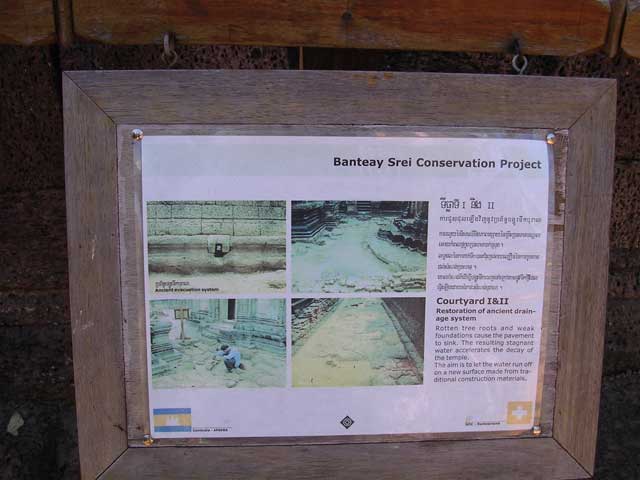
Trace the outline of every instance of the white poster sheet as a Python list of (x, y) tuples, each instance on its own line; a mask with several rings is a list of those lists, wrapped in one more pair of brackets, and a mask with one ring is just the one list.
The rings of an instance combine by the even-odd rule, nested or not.
[(542, 139), (488, 138), (280, 136), (147, 136), (141, 142), (149, 408), (154, 438), (352, 435), (523, 430), (533, 426), (539, 366), (552, 149)]

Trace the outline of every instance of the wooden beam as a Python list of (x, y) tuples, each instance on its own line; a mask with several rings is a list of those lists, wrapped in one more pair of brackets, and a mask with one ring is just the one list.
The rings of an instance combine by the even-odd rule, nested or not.
[(118, 247), (117, 163), (116, 126), (67, 76), (63, 74), (63, 94), (66, 205), (67, 209), (67, 234), (69, 254), (69, 276), (70, 310), (72, 330), (74, 376), (81, 472), (84, 478), (94, 478), (114, 461), (127, 447), (119, 256)]
[(71, 0), (56, 0), (56, 26), (58, 43), (63, 46), (68, 47), (72, 44), (74, 39)]
[(133, 4), (127, 0), (73, 0), (75, 34), (84, 39), (114, 44), (140, 44), (161, 43), (164, 32), (174, 32), (179, 43), (202, 44), (244, 44), (420, 50), (505, 52), (509, 50), (515, 38), (519, 39), (523, 52), (528, 54), (571, 55), (598, 49), (605, 44), (609, 25), (610, 5), (609, 0), (538, 0), (534, 5), (528, 0), (478, 0), (473, 2), (422, 0), (318, 0), (254, 0), (193, 2), (189, 0), (141, 0)]
[(603, 355), (609, 260), (609, 224), (612, 195), (616, 106), (616, 87), (613, 81), (610, 88), (571, 128), (569, 133), (570, 145), (566, 176), (565, 239), (562, 280), (556, 399), (553, 436), (590, 474), (594, 469)]
[(101, 480), (193, 479), (214, 477), (230, 479), (251, 478), (318, 479), (350, 480), (354, 478), (456, 480), (481, 478), (499, 480), (526, 479), (569, 480), (590, 478), (588, 474), (551, 438), (523, 439), (447, 442), (424, 442), (291, 446), (189, 448), (185, 447), (130, 448), (101, 476)]
[[(164, 70), (160, 71), (75, 71), (66, 73), (115, 123), (132, 125), (161, 123), (176, 124), (306, 124), (312, 118), (315, 125), (376, 125), (383, 121), (388, 125), (455, 126), (513, 128), (569, 128), (585, 110), (585, 105), (590, 105), (611, 88), (612, 81), (608, 79), (556, 78), (536, 76), (516, 76), (483, 75), (480, 80), (477, 75), (455, 74), (427, 74), (403, 72), (337, 72), (274, 70), (251, 71), (241, 70)], [(251, 99), (229, 94), (242, 88), (252, 91)], [(179, 101), (170, 93), (179, 86), (181, 93)], [(446, 109), (442, 98), (456, 99), (446, 103)]]
[(623, 32), (621, 44), (622, 49), (629, 55), (640, 59), (640, 0), (627, 0), (627, 6), (626, 19)]
[(55, 43), (56, 39), (56, 31), (53, 6), (53, 0), (1, 0), (0, 5), (0, 44), (13, 44), (34, 45)]
[(603, 48), (604, 53), (609, 57), (612, 58), (619, 52), (625, 17), (627, 2), (627, 0), (610, 0), (611, 11), (606, 43)]

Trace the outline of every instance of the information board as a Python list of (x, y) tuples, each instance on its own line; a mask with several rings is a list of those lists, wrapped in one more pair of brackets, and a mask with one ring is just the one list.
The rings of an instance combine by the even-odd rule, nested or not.
[(525, 430), (534, 426), (539, 378), (550, 182), (552, 150), (544, 139), (516, 138), (270, 136), (145, 136), (141, 146), (149, 409), (154, 438), (358, 435)]

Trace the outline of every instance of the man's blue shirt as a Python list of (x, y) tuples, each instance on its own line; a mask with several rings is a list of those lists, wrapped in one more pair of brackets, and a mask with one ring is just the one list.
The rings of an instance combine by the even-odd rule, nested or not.
[(239, 366), (241, 362), (241, 355), (239, 351), (235, 348), (231, 347), (226, 355), (223, 351), (219, 351), (215, 353), (217, 354), (215, 355), (223, 357), (225, 359), (229, 359), (234, 361), (234, 367), (239, 367)]

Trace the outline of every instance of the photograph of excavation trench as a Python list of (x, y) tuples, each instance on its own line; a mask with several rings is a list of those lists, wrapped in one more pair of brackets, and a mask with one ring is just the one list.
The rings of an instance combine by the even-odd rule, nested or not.
[(175, 201), (147, 202), (147, 232), (149, 277), (151, 293), (241, 293), (245, 294), (283, 292), (286, 286), (286, 201), (207, 201), (197, 202)]
[(293, 201), (292, 206), (292, 291), (298, 293), (396, 292), (426, 291), (426, 267), (428, 224), (428, 202), (376, 201)]
[(355, 298), (334, 299), (306, 298), (292, 300), (292, 382), (294, 387), (326, 387), (359, 386), (415, 385), (423, 384), (424, 355), (425, 298)]
[[(278, 299), (206, 299), (202, 300), (161, 300), (151, 301), (151, 320), (150, 327), (152, 384), (154, 389), (175, 388), (239, 388), (284, 387), (286, 379), (286, 352), (285, 301)], [(218, 353), (223, 345), (227, 345), (232, 353), (238, 356), (238, 366), (228, 371), (222, 355)]]

